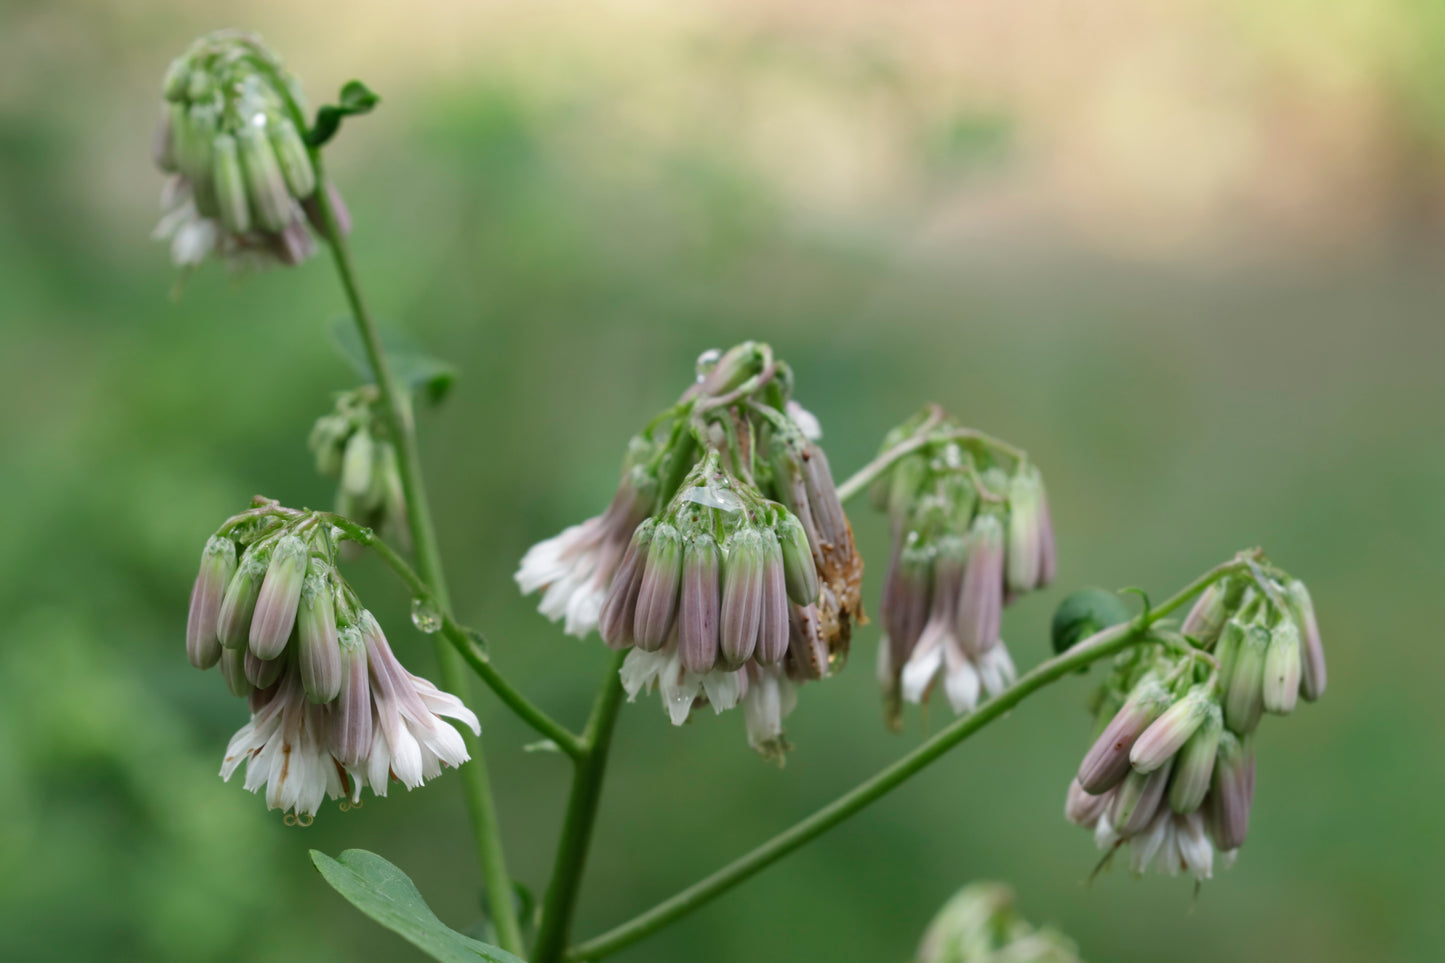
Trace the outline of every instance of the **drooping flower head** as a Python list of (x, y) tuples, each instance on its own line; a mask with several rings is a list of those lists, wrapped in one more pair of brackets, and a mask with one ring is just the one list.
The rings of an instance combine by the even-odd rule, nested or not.
[[(320, 229), (316, 173), (293, 107), (305, 109), (300, 87), (286, 72), (278, 56), (253, 35), (227, 29), (203, 36), (171, 64), (163, 82), (162, 116), (155, 139), (155, 162), (169, 176), (162, 197), (164, 213), (155, 235), (171, 242), (172, 258), (179, 267), (193, 267), (215, 254), (237, 265), (275, 263), (298, 265), (316, 250), (309, 223)], [(346, 218), (338, 195), (328, 195), (344, 230)]]
[(192, 595), (187, 630), (187, 651), (192, 663), (203, 669), (219, 664), (232, 694), (248, 698), (251, 717), (227, 746), (221, 774), (227, 780), (245, 763), (245, 788), (254, 792), (265, 786), (268, 808), (284, 809), (290, 822), (309, 823), (325, 798), (346, 798), (357, 804), (365, 787), (384, 797), (393, 778), (410, 789), (469, 759), (461, 734), (446, 719), (456, 719), (479, 734), (477, 718), (457, 698), (401, 667), (374, 616), (364, 608), (335, 567), (337, 533), (313, 513), (288, 509), (261, 499), (256, 507), (229, 520), (207, 543)]
[(1052, 524), (1040, 474), (1020, 452), (963, 427), (932, 406), (895, 429), (884, 441), (884, 453), (906, 445), (909, 451), (877, 480), (873, 492), (875, 506), (889, 515), (894, 541), (879, 610), (885, 633), (879, 649), (878, 670), (889, 725), (900, 725), (902, 701), (922, 703), (940, 680), (949, 703), (957, 714), (972, 711), (983, 697), (1001, 692), (1015, 679), (1015, 667), (1000, 634), (1002, 609), (1015, 597), (1051, 582), (1055, 568)]
[[(1126, 843), (1135, 874), (1154, 868), (1173, 875), (1185, 870), (1200, 881), (1210, 878), (1217, 862), (1232, 863), (1246, 836), (1254, 792), (1254, 734), (1264, 713), (1284, 715), (1292, 711), (1298, 696), (1317, 697), (1323, 692), (1324, 656), (1304, 584), (1278, 571), (1254, 564), (1248, 573), (1213, 583), (1201, 593), (1177, 635), (1156, 634), (1157, 641), (1122, 653), (1095, 698), (1095, 738), (1068, 790), (1064, 814), (1071, 821), (1094, 832), (1097, 845), (1111, 854)], [(1101, 610), (1096, 600), (1068, 599), (1059, 609), (1077, 621)]]
[(791, 373), (765, 346), (751, 342), (703, 357), (695, 383), (630, 443), (619, 489), (607, 511), (529, 549), (515, 577), (523, 592), (542, 591), (540, 611), (580, 637), (597, 628), (608, 646), (629, 652), (620, 674), (630, 697), (658, 688), (673, 723), (682, 724), (704, 703), (720, 713), (743, 702), (752, 746), (779, 759), (787, 746), (781, 723), (794, 706), (794, 684), (829, 675), (845, 660), (853, 620), (861, 617), (859, 598), (862, 567), (823, 452), (804, 430), (817, 434), (816, 421), (791, 399)]

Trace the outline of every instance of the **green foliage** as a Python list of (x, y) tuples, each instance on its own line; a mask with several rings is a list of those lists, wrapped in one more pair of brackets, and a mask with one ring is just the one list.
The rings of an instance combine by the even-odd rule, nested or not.
[(314, 149), (324, 145), (336, 135), (344, 118), (369, 113), (380, 103), (380, 97), (359, 80), (352, 80), (344, 84), (339, 94), (339, 103), (325, 105), (319, 108), (312, 129), (306, 133), (306, 142)]
[(335, 859), (314, 849), (310, 853), (313, 863), (329, 884), (355, 907), (378, 923), (398, 934), (441, 963), (522, 963), (518, 958), (498, 948), (470, 938), (448, 927), (436, 917), (408, 876), (397, 867), (376, 854), (361, 849), (349, 849)]
[[(431, 404), (439, 404), (447, 395), (456, 377), (456, 371), (452, 366), (426, 353), (405, 333), (393, 327), (383, 327), (381, 331), (382, 341), (388, 361), (396, 378), (416, 395)], [(332, 322), (331, 331), (338, 348), (364, 381), (374, 384), (375, 376), (355, 324), (350, 317), (341, 317)]]

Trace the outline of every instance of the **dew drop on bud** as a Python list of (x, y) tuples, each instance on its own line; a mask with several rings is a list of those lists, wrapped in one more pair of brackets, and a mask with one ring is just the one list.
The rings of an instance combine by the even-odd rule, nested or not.
[(722, 351), (717, 348), (712, 348), (701, 353), (697, 359), (695, 366), (697, 382), (703, 381), (708, 373), (715, 367), (722, 356)]
[(414, 598), (411, 607), (411, 619), (415, 627), (424, 634), (434, 634), (442, 628), (442, 617), (435, 604), (428, 600), (421, 598)]

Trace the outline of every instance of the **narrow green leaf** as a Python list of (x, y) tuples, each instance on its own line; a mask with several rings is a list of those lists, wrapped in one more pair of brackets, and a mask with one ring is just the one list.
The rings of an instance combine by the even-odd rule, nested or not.
[(342, 87), (339, 97), (339, 104), (322, 106), (318, 109), (314, 125), (306, 134), (306, 142), (313, 147), (320, 147), (336, 135), (344, 117), (369, 113), (380, 101), (380, 97), (359, 80), (351, 80)]
[[(448, 393), (456, 376), (455, 369), (446, 363), (427, 354), (404, 333), (392, 328), (382, 328), (380, 333), (382, 345), (394, 374), (400, 382), (421, 399), (432, 405), (439, 404)], [(362, 378), (375, 383), (375, 376), (355, 324), (350, 317), (342, 317), (333, 322), (332, 333), (335, 341), (344, 356)]]
[(518, 958), (497, 947), (472, 939), (446, 926), (432, 912), (410, 878), (398, 868), (380, 856), (364, 850), (353, 849), (342, 852), (337, 860), (315, 849), (310, 852), (313, 863), (331, 886), (360, 911), (442, 963), (523, 963)]

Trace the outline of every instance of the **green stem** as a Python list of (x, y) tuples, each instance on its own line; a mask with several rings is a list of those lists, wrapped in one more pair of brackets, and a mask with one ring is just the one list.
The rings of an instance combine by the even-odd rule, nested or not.
[(976, 442), (1005, 454), (1016, 462), (1027, 461), (1027, 455), (1023, 450), (990, 435), (973, 429), (961, 428), (942, 431), (922, 430), (880, 454), (837, 487), (839, 499), (846, 502), (868, 487), (875, 480), (903, 458), (926, 445), (954, 440)]
[[(420, 457), (409, 400), (392, 372), (374, 320), (362, 298), (346, 239), (337, 222), (319, 150), (310, 150), (317, 181), (316, 199), (333, 260), (376, 380), (397, 455), (397, 465), (404, 491), (409, 525), (413, 535), (420, 579), (442, 610), (451, 609), (444, 572), (421, 471)], [(481, 741), (463, 732), (472, 761), (460, 773), (498, 941), (509, 952), (521, 952), (522, 939)], [(438, 638), (435, 643), (442, 687), (464, 698), (467, 684), (462, 655)], [(295, 118), (304, 130), (304, 118)], [(300, 114), (292, 102), (292, 114)]]
[(1227, 574), (1248, 565), (1249, 553), (1243, 553), (1235, 559), (1209, 571), (1160, 605), (1146, 611), (1132, 621), (1103, 630), (1021, 676), (1010, 688), (979, 706), (975, 712), (957, 720), (906, 755), (851, 790), (723, 868), (631, 920), (569, 950), (567, 961), (594, 961), (614, 953), (692, 912), (840, 823), (899, 786), (984, 726), (1005, 714), (1032, 693), (1088, 665), (1144, 639), (1153, 625), (1187, 602), (1199, 590)]
[(562, 959), (585, 867), (613, 731), (623, 692), (618, 673), (626, 653), (618, 653), (608, 663), (607, 672), (582, 738), (583, 752), (576, 760), (573, 782), (552, 876), (543, 904), (537, 939), (531, 959), (536, 963), (555, 963)]
[(369, 549), (398, 576), (415, 598), (436, 606), (441, 620), (440, 635), (451, 643), (459, 655), (509, 709), (541, 735), (554, 742), (563, 753), (575, 759), (582, 753), (582, 742), (573, 732), (549, 716), (510, 684), (491, 664), (489, 658), (475, 639), (474, 631), (459, 624), (451, 613), (440, 605), (432, 590), (400, 555), (370, 529), (359, 525), (340, 515), (323, 512), (322, 517), (345, 533), (348, 538)]

